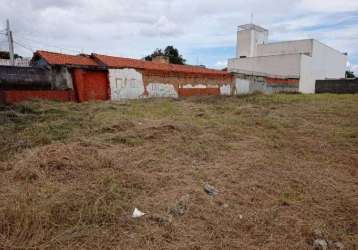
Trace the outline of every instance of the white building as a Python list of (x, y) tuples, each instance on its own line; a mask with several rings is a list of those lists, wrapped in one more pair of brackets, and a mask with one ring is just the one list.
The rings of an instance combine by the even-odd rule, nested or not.
[(239, 78), (237, 81), (237, 88), (243, 93), (252, 90), (249, 85), (254, 83), (247, 80), (243, 80), (241, 76), (252, 76), (265, 77), (277, 79), (297, 79), (299, 83), (298, 87), (298, 91), (304, 93), (315, 93), (315, 84), (316, 80), (323, 80), (329, 78), (344, 78), (346, 69), (347, 57), (346, 55), (316, 40), (312, 39), (301, 40), (269, 43), (268, 41), (269, 31), (252, 23), (247, 25), (239, 26), (237, 42), (237, 57), (228, 61), (228, 70), (233, 73), (237, 73)]

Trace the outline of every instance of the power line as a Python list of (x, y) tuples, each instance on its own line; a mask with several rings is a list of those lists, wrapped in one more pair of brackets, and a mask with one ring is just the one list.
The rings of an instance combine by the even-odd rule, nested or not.
[(31, 38), (31, 39), (27, 37), (26, 36), (21, 34), (17, 34), (17, 36), (19, 36), (24, 40), (26, 40), (32, 43), (35, 43), (43, 45), (48, 47), (55, 48), (61, 50), (63, 50), (72, 52), (77, 53), (81, 53), (81, 50), (70, 49), (58, 46), (47, 44), (49, 43), (44, 43), (41, 41), (36, 40)]
[[(15, 43), (19, 46), (32, 52), (34, 52), (36, 47), (38, 48), (40, 44), (41, 45), (45, 47), (53, 48), (57, 49), (61, 51), (66, 51), (74, 53), (82, 53), (82, 50), (72, 49), (66, 48), (59, 46), (54, 45), (31, 38), (33, 37), (29, 38), (27, 36), (20, 33), (16, 33), (16, 37), (21, 37), (21, 41), (22, 40), (25, 40), (29, 42), (24, 42), (20, 41), (19, 43), (17, 38), (14, 42)], [(4, 30), (0, 30), (0, 35), (4, 35), (7, 36), (7, 31), (6, 29)]]
[(33, 53), (34, 51), (35, 50), (30, 47), (27, 47), (27, 46), (14, 40), (14, 43), (21, 47), (30, 51)]

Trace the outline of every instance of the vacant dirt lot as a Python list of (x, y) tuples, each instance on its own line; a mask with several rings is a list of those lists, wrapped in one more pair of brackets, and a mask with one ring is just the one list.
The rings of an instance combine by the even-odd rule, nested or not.
[[(346, 249), (358, 249), (358, 95), (319, 95), (315, 96), (293, 95), (254, 95), (241, 97), (215, 98), (197, 98), (177, 100), (146, 100), (123, 103), (89, 103), (85, 104), (41, 102), (34, 102), (0, 108), (0, 249), (221, 249), (312, 249), (314, 240), (320, 238), (329, 241), (331, 246), (337, 241), (343, 243)], [(203, 189), (205, 183), (214, 186), (220, 193), (210, 197)], [(130, 218), (135, 207), (146, 213), (144, 217), (137, 219)]]

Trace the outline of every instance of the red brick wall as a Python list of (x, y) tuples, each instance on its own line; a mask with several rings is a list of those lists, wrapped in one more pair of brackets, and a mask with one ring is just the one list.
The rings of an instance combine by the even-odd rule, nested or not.
[[(230, 74), (220, 75), (222, 74), (192, 74), (173, 72), (168, 72), (166, 73), (146, 70), (142, 70), (143, 80), (145, 87), (150, 83), (164, 83), (173, 85), (180, 96), (195, 96), (220, 95), (220, 86), (230, 84), (233, 89), (234, 83), (234, 77)], [(207, 85), (207, 88), (195, 88), (194, 84)], [(184, 88), (184, 85), (194, 85), (193, 88)]]
[(180, 88), (178, 93), (180, 97), (198, 96), (219, 96), (220, 94), (220, 89), (218, 88)]
[(299, 79), (286, 79), (272, 78), (266, 77), (267, 84), (272, 85), (277, 84), (281, 84), (279, 85), (285, 84), (290, 85), (290, 84), (294, 85), (299, 84)]
[(75, 100), (74, 95), (72, 91), (67, 91), (47, 90), (43, 90), (45, 91), (39, 90), (32, 91), (30, 90), (9, 90), (7, 91), (0, 91), (0, 102), (5, 103), (11, 104), (12, 103), (16, 103), (33, 99), (53, 100), (60, 101), (73, 101)]

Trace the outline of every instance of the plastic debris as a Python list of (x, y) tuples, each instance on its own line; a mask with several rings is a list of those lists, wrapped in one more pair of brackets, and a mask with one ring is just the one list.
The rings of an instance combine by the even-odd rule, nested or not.
[(215, 196), (219, 194), (219, 191), (214, 187), (208, 184), (205, 184), (204, 187), (204, 191), (210, 196)]
[(140, 218), (144, 216), (146, 214), (142, 212), (138, 209), (136, 208), (135, 208), (133, 213), (132, 218)]

